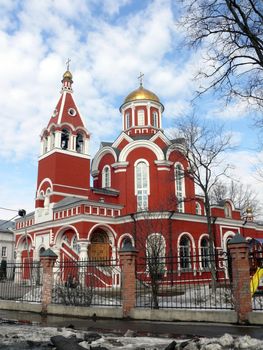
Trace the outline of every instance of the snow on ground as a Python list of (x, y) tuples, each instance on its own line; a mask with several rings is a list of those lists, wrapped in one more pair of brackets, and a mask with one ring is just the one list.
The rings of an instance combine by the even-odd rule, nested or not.
[(137, 337), (133, 331), (127, 331), (125, 335), (107, 334), (91, 332), (66, 328), (42, 327), (35, 325), (25, 325), (0, 323), (0, 350), (24, 350), (29, 349), (33, 350), (52, 349), (56, 349), (51, 343), (50, 338), (54, 336), (59, 335), (69, 338), (73, 338), (78, 339), (79, 345), (86, 349), (96, 349), (121, 350), (171, 350), (177, 349), (192, 350), (228, 350), (232, 349), (239, 350), (263, 350), (263, 341), (252, 338), (248, 336), (234, 337), (229, 334), (224, 335), (219, 338), (201, 338), (195, 337), (192, 339), (175, 339), (158, 337)]

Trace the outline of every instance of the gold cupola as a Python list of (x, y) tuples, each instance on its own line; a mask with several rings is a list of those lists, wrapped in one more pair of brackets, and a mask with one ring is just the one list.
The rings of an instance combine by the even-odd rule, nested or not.
[(123, 131), (130, 135), (138, 136), (141, 134), (154, 134), (159, 131), (162, 127), (162, 112), (164, 111), (164, 107), (160, 101), (159, 97), (151, 91), (143, 87), (142, 80), (143, 75), (141, 72), (139, 77), (140, 81), (140, 86), (135, 90), (128, 94), (124, 101), (120, 107), (120, 111), (122, 115), (123, 127)]
[(161, 105), (162, 111), (164, 110), (164, 107), (160, 101), (159, 97), (156, 94), (149, 90), (144, 88), (141, 82), (140, 87), (128, 94), (123, 103), (120, 107), (120, 112), (122, 108), (122, 107), (128, 103), (144, 101), (148, 101), (155, 102)]
[(72, 74), (68, 69), (63, 75), (63, 79), (67, 79), (72, 80)]

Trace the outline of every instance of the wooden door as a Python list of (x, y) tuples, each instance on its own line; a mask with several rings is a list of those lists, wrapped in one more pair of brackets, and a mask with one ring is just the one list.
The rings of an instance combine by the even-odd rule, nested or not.
[(108, 243), (92, 243), (89, 247), (89, 256), (90, 260), (105, 260), (109, 259), (110, 252), (109, 245)]

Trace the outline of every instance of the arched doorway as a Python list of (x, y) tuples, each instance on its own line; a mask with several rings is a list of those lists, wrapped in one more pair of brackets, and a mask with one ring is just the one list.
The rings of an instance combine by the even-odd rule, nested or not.
[(107, 233), (102, 229), (97, 229), (91, 234), (90, 244), (88, 248), (88, 255), (90, 260), (97, 260), (101, 261), (102, 260), (106, 260), (110, 259), (111, 255), (111, 248), (109, 238)]

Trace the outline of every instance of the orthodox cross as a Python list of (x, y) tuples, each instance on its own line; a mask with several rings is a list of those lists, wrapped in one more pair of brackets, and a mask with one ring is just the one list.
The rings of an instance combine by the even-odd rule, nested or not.
[(67, 69), (69, 72), (69, 65), (71, 61), (72, 60), (68, 58), (67, 62), (66, 60)]
[(141, 71), (140, 74), (138, 77), (139, 83), (140, 81), (140, 85), (141, 87), (143, 83), (143, 79), (144, 75)]

